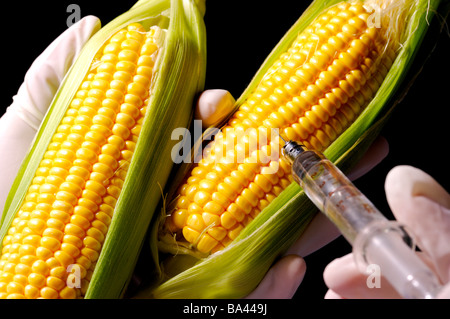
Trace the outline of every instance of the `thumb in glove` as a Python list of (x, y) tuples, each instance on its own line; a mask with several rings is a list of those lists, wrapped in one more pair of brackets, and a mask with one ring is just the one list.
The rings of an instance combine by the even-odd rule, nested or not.
[(27, 72), (23, 83), (19, 89), (17, 95), (13, 97), (13, 102), (0, 120), (0, 164), (0, 213), (2, 212), (7, 195), (22, 162), (48, 109), (63, 79), (87, 41), (101, 28), (100, 20), (92, 15), (84, 18), (61, 34), (33, 63)]

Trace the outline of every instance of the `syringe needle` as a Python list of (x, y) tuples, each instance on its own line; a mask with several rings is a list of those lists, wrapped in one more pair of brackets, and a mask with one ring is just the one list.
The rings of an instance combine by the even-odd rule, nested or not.
[(276, 132), (278, 136), (284, 143), (285, 146), (288, 142), (281, 136), (282, 135), (277, 132), (279, 131), (276, 131)]

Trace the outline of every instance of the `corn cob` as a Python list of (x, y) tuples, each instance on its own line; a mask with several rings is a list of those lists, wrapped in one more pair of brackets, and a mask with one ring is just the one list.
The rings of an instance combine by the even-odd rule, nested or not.
[[(174, 207), (166, 206), (159, 227), (159, 252), (175, 254), (164, 259), (163, 269), (166, 276), (156, 290), (152, 287), (140, 295), (158, 298), (239, 298), (245, 296), (255, 288), (275, 259), (288, 248), (305, 229), (316, 211), (299, 187), (290, 178), (288, 165), (277, 157), (280, 143), (267, 132), (276, 128), (283, 138), (300, 141), (310, 148), (323, 151), (327, 157), (347, 170), (374, 139), (394, 107), (389, 103), (400, 85), (426, 31), (433, 12), (439, 5), (439, 1), (402, 1), (398, 3), (390, 1), (338, 1), (315, 0), (272, 52), (236, 104), (236, 112), (206, 149), (202, 161), (193, 167), (172, 197)], [(369, 4), (381, 9), (381, 26), (368, 25), (369, 17), (372, 13)], [(252, 151), (250, 142), (260, 135), (267, 137), (266, 143)], [(233, 139), (235, 148), (226, 148)], [(244, 158), (242, 162), (235, 162), (236, 158)]]
[[(292, 182), (289, 163), (279, 157), (280, 143), (278, 139), (271, 140), (268, 130), (277, 128), (284, 139), (302, 142), (308, 148), (323, 152), (342, 132), (347, 129), (368, 104), (380, 86), (395, 58), (398, 42), (389, 40), (374, 26), (368, 28), (369, 13), (361, 3), (351, 3), (343, 2), (331, 8), (317, 18), (314, 23), (300, 34), (290, 47), (267, 72), (262, 81), (223, 128), (207, 151), (206, 155), (192, 171), (185, 184), (181, 185), (175, 209), (165, 223), (169, 231), (184, 239), (202, 253), (213, 253), (224, 248), (278, 195)], [(229, 154), (229, 141), (237, 141), (229, 161), (225, 157)], [(252, 128), (253, 132), (238, 134)], [(261, 141), (261, 134), (268, 138)]]
[[(153, 29), (145, 36), (146, 31), (140, 24), (134, 23), (115, 34), (101, 51), (102, 55), (95, 58), (93, 67), (82, 84), (71, 104), (41, 162), (23, 204), (4, 239), (0, 267), (0, 275), (3, 280), (0, 284), (0, 298), (71, 298), (84, 296), (114, 212), (115, 204), (120, 194), (139, 135), (148, 104), (148, 98), (158, 47), (158, 29)], [(81, 289), (66, 287), (68, 265), (77, 265), (80, 269)]]
[[(69, 92), (73, 86), (63, 87), (59, 104), (54, 104), (45, 121), (50, 123), (57, 112), (64, 114), (54, 130), (44, 124), (40, 131), (41, 137), (35, 147), (41, 149), (42, 156), (39, 161), (31, 159), (27, 162), (37, 166), (35, 171), (18, 177), (17, 182), (27, 189), (25, 195), (13, 187), (7, 217), (2, 224), (2, 247), (0, 259), (0, 298), (54, 299), (95, 298), (116, 298), (122, 295), (129, 279), (148, 225), (151, 219), (151, 204), (141, 209), (128, 200), (130, 191), (153, 192), (164, 184), (170, 171), (170, 165), (148, 180), (136, 178), (136, 174), (145, 175), (140, 169), (151, 169), (147, 136), (155, 133), (154, 122), (163, 122), (164, 116), (151, 119), (162, 112), (172, 117), (172, 112), (179, 112), (180, 118), (164, 123), (169, 127), (186, 126), (191, 115), (193, 98), (202, 85), (203, 78), (204, 48), (200, 13), (191, 1), (158, 1), (152, 2), (139, 1), (133, 9), (107, 26), (87, 46), (85, 55), (79, 59), (88, 71), (74, 92)], [(191, 63), (181, 75), (177, 66), (185, 60)], [(113, 279), (103, 279), (108, 271), (120, 273)], [(170, 16), (161, 15), (160, 21), (151, 21), (156, 16), (170, 9)], [(159, 156), (170, 157), (170, 148), (160, 150)], [(75, 77), (80, 75), (81, 66), (75, 65), (72, 71)], [(192, 38), (187, 38), (180, 28), (192, 31)], [(84, 62), (92, 52), (96, 53), (90, 63)], [(155, 208), (159, 198), (157, 194), (152, 196)], [(154, 138), (164, 140), (164, 135), (155, 134)], [(147, 189), (135, 183), (148, 184)], [(106, 248), (116, 254), (104, 253)], [(181, 100), (176, 94), (186, 95)], [(189, 18), (192, 24), (182, 22)], [(39, 157), (37, 151), (30, 156)], [(124, 219), (132, 219), (126, 225)]]

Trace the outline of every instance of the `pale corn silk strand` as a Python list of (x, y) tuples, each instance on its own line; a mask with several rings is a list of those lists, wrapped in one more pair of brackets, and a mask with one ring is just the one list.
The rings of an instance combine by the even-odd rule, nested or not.
[(156, 27), (146, 30), (140, 24), (134, 23), (114, 34), (100, 50), (92, 63), (91, 69), (82, 83), (49, 145), (24, 200), (3, 241), (0, 262), (0, 298), (28, 298), (65, 299), (82, 298), (86, 292), (110, 224), (140, 132), (143, 119), (146, 113), (154, 65), (158, 51), (158, 41), (160, 29)]
[(192, 169), (167, 208), (167, 217), (160, 233), (160, 249), (179, 253), (181, 246), (198, 255), (214, 253), (221, 250), (234, 240), (251, 221), (292, 182), (289, 164), (279, 156), (281, 144), (277, 136), (271, 137), (270, 129), (276, 129), (285, 140), (293, 140), (303, 143), (307, 148), (323, 151), (352, 123), (368, 104), (379, 88), (395, 58), (401, 43), (400, 35), (411, 1), (392, 1), (371, 0), (364, 2), (342, 2), (328, 9), (300, 34), (290, 47), (268, 70), (258, 86), (206, 148), (203, 159)]

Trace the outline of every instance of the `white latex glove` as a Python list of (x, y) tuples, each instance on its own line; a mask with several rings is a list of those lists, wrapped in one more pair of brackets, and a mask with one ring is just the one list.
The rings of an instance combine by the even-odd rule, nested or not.
[[(338, 237), (340, 233), (336, 227), (322, 214), (317, 214), (307, 229), (297, 241), (289, 248), (284, 257), (279, 260), (269, 271), (261, 283), (248, 297), (254, 299), (270, 298), (269, 299), (279, 298), (283, 299), (292, 298), (303, 279), (306, 269), (306, 264), (302, 257), (304, 257), (324, 246)], [(215, 124), (226, 118), (233, 108), (235, 100), (230, 93), (224, 90), (207, 90), (199, 98), (195, 114), (197, 118), (202, 120), (205, 127)], [(384, 138), (380, 137), (373, 144), (363, 157), (348, 175), (351, 180), (355, 180), (365, 174), (382, 161), (388, 155), (388, 143)]]
[(63, 79), (88, 39), (100, 29), (101, 25), (99, 18), (88, 16), (72, 26), (57, 38), (33, 63), (27, 72), (23, 83), (19, 89), (17, 95), (13, 97), (13, 102), (0, 120), (0, 218), (3, 211), (4, 204), (10, 188), (35, 136), (38, 129)]
[[(430, 176), (417, 168), (406, 166), (399, 166), (390, 171), (386, 179), (385, 186), (387, 200), (394, 215), (399, 222), (407, 227), (413, 234), (418, 245), (422, 251), (420, 255), (432, 268), (445, 286), (438, 296), (440, 298), (450, 298), (450, 194), (444, 189)], [(324, 272), (324, 279), (329, 289), (325, 298), (386, 298), (401, 298), (388, 282), (381, 280), (381, 288), (368, 288), (366, 284), (367, 275), (359, 273), (353, 258), (353, 253), (333, 261), (327, 266)]]

